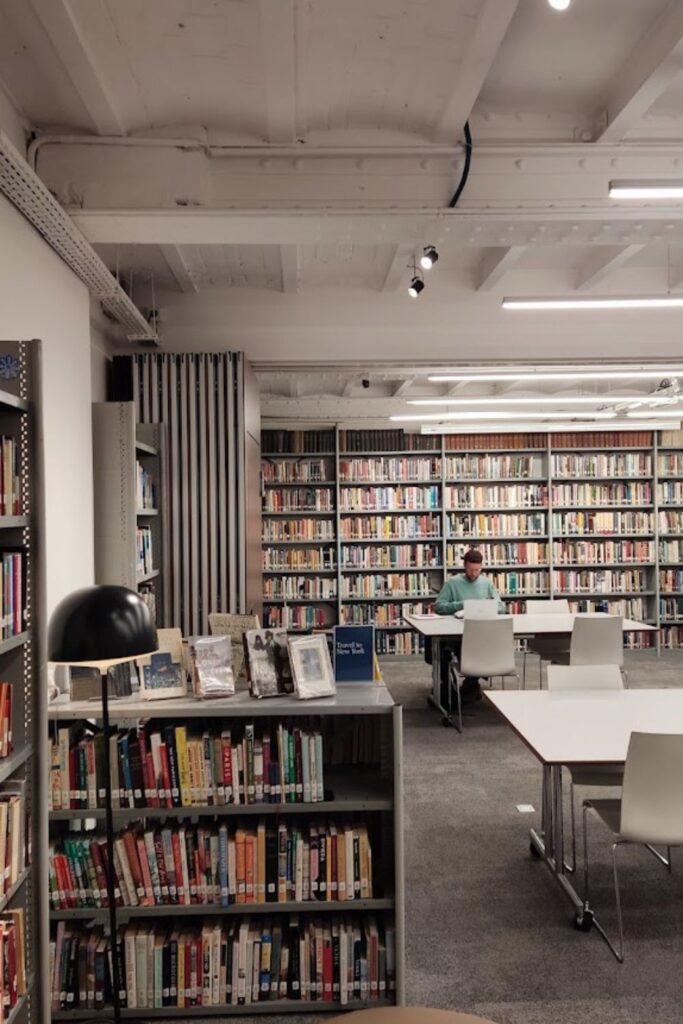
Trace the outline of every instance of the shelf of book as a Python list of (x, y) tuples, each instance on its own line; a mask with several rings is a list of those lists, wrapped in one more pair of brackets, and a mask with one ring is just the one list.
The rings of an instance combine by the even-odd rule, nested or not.
[[(161, 1006), (154, 1000), (156, 1011), (135, 1000), (137, 989), (131, 989), (130, 961), (126, 958), (123, 973), (124, 1017), (176, 1017), (191, 1015), (228, 1015), (281, 1012), (287, 1006), (302, 1012), (315, 1012), (333, 1005), (323, 991), (341, 991), (338, 1007), (390, 1005), (404, 1000), (404, 883), (402, 793), (402, 711), (382, 684), (350, 684), (332, 698), (301, 702), (289, 696), (261, 702), (242, 692), (227, 700), (204, 702), (190, 698), (150, 704), (130, 697), (111, 701), (112, 718), (128, 730), (143, 722), (152, 729), (154, 720), (178, 722), (189, 718), (187, 743), (189, 749), (193, 718), (198, 720), (197, 744), (207, 723), (215, 722), (220, 734), (229, 724), (234, 741), (251, 720), (261, 721), (264, 730), (278, 723), (317, 722), (321, 730), (324, 765), (324, 798), (316, 802), (290, 802), (219, 805), (205, 804), (171, 808), (126, 807), (113, 809), (116, 835), (128, 823), (132, 837), (139, 822), (169, 819), (174, 834), (185, 835), (184, 829), (202, 835), (200, 822), (206, 818), (230, 818), (239, 830), (225, 833), (235, 842), (242, 826), (257, 857), (257, 835), (263, 835), (264, 860), (254, 860), (254, 892), (257, 880), (263, 894), (259, 900), (240, 903), (234, 895), (229, 900), (218, 897), (218, 882), (201, 881), (203, 895), (194, 903), (172, 902), (174, 890), (166, 897), (165, 889), (149, 894), (144, 906), (125, 905), (117, 909), (117, 933), (123, 937), (117, 948), (117, 962), (122, 964), (130, 925), (136, 927), (138, 936), (149, 920), (162, 956), (154, 962), (155, 980), (153, 988), (161, 986), (161, 960), (172, 953), (173, 935), (194, 945), (200, 927), (203, 939), (209, 930), (228, 950), (229, 958), (236, 957), (238, 948), (248, 950), (249, 961), (282, 924), (274, 977), (282, 979), (279, 998), (272, 997), (276, 989), (261, 990), (257, 984), (246, 998), (230, 997), (231, 969), (215, 990), (209, 983), (214, 971), (204, 969), (204, 983), (198, 978), (197, 1000), (188, 994), (188, 1001), (203, 1005)], [(53, 1019), (83, 1019), (84, 1012), (93, 1013), (93, 1008), (78, 1006), (79, 978), (62, 985), (65, 942), (87, 923), (89, 937), (100, 934), (98, 949), (106, 949), (104, 926), (108, 923), (109, 908), (100, 906), (81, 906), (77, 898), (75, 906), (54, 906), (50, 913), (53, 930), (51, 956), (54, 974), (45, 990), (52, 993)], [(315, 891), (318, 861), (304, 859), (303, 875), (299, 874), (301, 852), (308, 859), (308, 839), (298, 840), (297, 855), (291, 862), (298, 865), (296, 876), (284, 871), (281, 856), (268, 861), (271, 839), (283, 829), (282, 814), (292, 821), (287, 834), (309, 836), (313, 850), (313, 836), (328, 836), (329, 850), (336, 852), (339, 843), (339, 865), (346, 863), (346, 878), (362, 894), (351, 899), (312, 898), (307, 892)], [(349, 962), (343, 950), (341, 960), (326, 957), (318, 996), (306, 965), (315, 935), (327, 949), (333, 934), (351, 950), (351, 925), (366, 935), (363, 946), (353, 946), (347, 976), (342, 965)], [(102, 824), (103, 807), (54, 810), (50, 816), (56, 839), (53, 857), (61, 847), (59, 835), (74, 835), (74, 841), (90, 845), (102, 832), (64, 829), (80, 819)], [(49, 717), (55, 724), (83, 719), (92, 722), (102, 717), (98, 702), (71, 702), (62, 696), (50, 706)], [(253, 761), (245, 755), (235, 783), (244, 801), (251, 790), (251, 772), (260, 770), (258, 751)], [(307, 953), (284, 968), (280, 949), (293, 950), (292, 937)], [(77, 761), (68, 757), (69, 793), (82, 792), (73, 773)], [(354, 975), (369, 979), (367, 989), (354, 990)], [(103, 1004), (100, 992), (97, 1015), (111, 1016), (111, 1007)], [(277, 879), (278, 900), (264, 897)], [(99, 775), (88, 790), (95, 797), (101, 791)], [(291, 899), (280, 895), (280, 885), (291, 886)], [(352, 860), (342, 858), (343, 845), (355, 852)], [(160, 848), (147, 846), (148, 856), (161, 857)], [(231, 893), (238, 893), (232, 873), (228, 874)], [(124, 955), (141, 956), (140, 948), (136, 945)], [(372, 865), (368, 881), (363, 879), (364, 865)], [(337, 880), (337, 867), (329, 876), (336, 891)], [(149, 861), (153, 879), (162, 865), (160, 858), (155, 869)], [(72, 998), (75, 1011), (66, 1010), (63, 1005)], [(128, 840), (121, 847), (128, 863)], [(227, 984), (228, 1000), (218, 998)], [(356, 835), (360, 835), (360, 861), (357, 854)], [(292, 985), (302, 998), (291, 999)], [(184, 892), (189, 893), (191, 889), (183, 874)], [(62, 793), (63, 779), (57, 780), (57, 791)], [(298, 756), (295, 776), (299, 779)], [(126, 881), (126, 892), (134, 892)]]
[[(167, 1007), (161, 1008), (125, 1009), (121, 1011), (121, 1019), (130, 1019), (175, 1017), (179, 1018), (190, 1017), (256, 1015), (272, 1013), (288, 1014), (305, 1012), (324, 1013), (366, 1009), (370, 1006), (379, 1008), (395, 1005), (394, 1000), (383, 998), (370, 1001), (352, 1000), (342, 1003), (341, 1001), (279, 999), (243, 1005), (193, 1006), (182, 1008)], [(94, 1010), (85, 1011), (53, 1011), (51, 1020), (60, 1021), (92, 1020)], [(114, 1016), (110, 1007), (97, 1010), (97, 1016), (107, 1020)]]

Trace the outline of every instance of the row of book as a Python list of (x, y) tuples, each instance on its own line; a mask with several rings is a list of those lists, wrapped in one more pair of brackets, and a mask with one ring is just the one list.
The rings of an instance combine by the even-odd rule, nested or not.
[(31, 842), (30, 829), (27, 829), (27, 813), (24, 780), (8, 780), (0, 785), (0, 899), (5, 896), (20, 877), (24, 870), (31, 861)]
[(652, 476), (652, 461), (650, 453), (639, 451), (637, 452), (620, 452), (570, 453), (554, 454), (551, 458), (551, 475), (555, 478), (613, 477), (618, 478)]
[[(219, 734), (208, 728), (199, 735), (191, 735), (185, 725), (156, 728), (147, 723), (135, 729), (118, 730), (110, 738), (112, 805), (116, 808), (172, 808), (237, 804), (322, 802), (324, 798), (323, 737), (319, 729), (279, 724), (272, 728), (247, 722), (241, 730), (225, 728)], [(50, 811), (92, 809), (105, 806), (104, 734), (87, 732), (80, 726), (60, 726), (51, 748), (48, 803)]]
[(323, 483), (334, 479), (334, 466), (331, 459), (312, 458), (299, 461), (270, 459), (263, 461), (261, 467), (262, 478), (263, 482), (268, 484), (299, 483)]
[(268, 628), (281, 628), (291, 631), (304, 631), (329, 628), (335, 623), (328, 609), (315, 606), (286, 606), (284, 607), (269, 607), (264, 610), (264, 626)]
[(18, 516), (22, 514), (21, 480), (19, 458), (20, 444), (14, 437), (4, 435), (0, 436), (0, 516)]
[(262, 567), (265, 572), (293, 571), (302, 570), (335, 571), (336, 567), (334, 551), (328, 547), (303, 547), (290, 550), (264, 548), (262, 555)]
[[(276, 1010), (278, 1000), (329, 1003), (372, 1003), (394, 997), (396, 986), (395, 928), (392, 921), (369, 915), (359, 918), (344, 914), (321, 917), (291, 914), (274, 917), (237, 917), (229, 922), (211, 921), (199, 927), (136, 924), (119, 930), (114, 952), (120, 981), (119, 1002), (123, 1009), (136, 1009), (238, 1006), (270, 1002)], [(49, 970), (52, 1010), (100, 1010), (112, 1001), (113, 973), (109, 943), (102, 929), (61, 922), (49, 946)]]
[(335, 537), (334, 522), (325, 520), (302, 518), (298, 519), (286, 519), (274, 521), (270, 520), (263, 523), (263, 538), (264, 542), (272, 541), (277, 542), (317, 540), (334, 541)]
[(335, 453), (335, 429), (305, 430), (286, 430), (266, 429), (261, 432), (261, 442), (262, 450), (267, 453)]
[(658, 513), (659, 533), (673, 533), (678, 534), (683, 533), (683, 512), (668, 510), (663, 510)]
[(552, 505), (557, 506), (565, 506), (570, 507), (580, 504), (593, 506), (608, 505), (635, 504), (648, 505), (652, 504), (653, 493), (651, 482), (621, 482), (600, 483), (590, 482), (555, 484), (552, 487)]
[(149, 610), (153, 622), (156, 622), (156, 592), (153, 585), (149, 583), (139, 584), (137, 591), (138, 594), (142, 599)]
[(547, 534), (547, 521), (545, 512), (525, 513), (465, 513), (455, 514), (451, 512), (447, 516), (447, 537), (512, 537), (543, 536)]
[[(213, 828), (180, 824), (159, 829), (127, 828), (115, 836), (113, 850), (114, 872), (114, 896), (117, 906), (128, 907), (232, 905), (319, 901), (342, 902), (373, 898), (372, 846), (366, 825), (351, 823), (292, 824), (281, 820), (275, 828), (261, 819), (255, 827), (230, 827), (225, 823)], [(66, 837), (51, 844), (48, 857), (50, 902), (53, 910), (102, 908), (110, 906), (107, 887), (108, 853), (104, 837), (81, 838)]]
[(661, 597), (659, 603), (660, 619), (666, 621), (683, 622), (683, 599), (672, 597)]
[(683, 476), (683, 453), (677, 452), (669, 452), (665, 453), (659, 453), (657, 457), (657, 468), (659, 476)]
[(407, 457), (370, 457), (342, 459), (339, 464), (339, 482), (350, 483), (394, 483), (439, 481), (441, 477), (441, 458), (437, 456)]
[(390, 569), (439, 567), (441, 562), (441, 547), (436, 544), (417, 544), (377, 545), (345, 545), (343, 551), (342, 569)]
[(408, 433), (400, 429), (377, 430), (354, 430), (340, 429), (339, 434), (339, 453), (368, 452), (377, 452), (432, 451), (439, 452), (441, 447), (440, 439), (436, 436)]
[(487, 567), (510, 565), (543, 565), (548, 563), (548, 544), (526, 541), (509, 542), (464, 544), (448, 543), (447, 548), (447, 567), (461, 569), (464, 555), (471, 545), (482, 552), (484, 563)]
[(576, 511), (552, 513), (552, 528), (554, 533), (560, 535), (601, 534), (651, 534), (653, 530), (652, 513), (641, 510), (628, 510), (598, 511), (586, 509)]
[(341, 598), (347, 599), (380, 598), (406, 596), (419, 598), (432, 595), (433, 583), (428, 573), (389, 573), (380, 575), (361, 575), (345, 576), (342, 580)]
[(2, 639), (7, 639), (22, 632), (25, 623), (24, 592), (24, 556), (22, 551), (2, 552), (1, 568), (2, 574), (0, 590), (0, 635)]
[(487, 573), (487, 577), (502, 596), (514, 596), (518, 594), (533, 595), (541, 595), (549, 592), (549, 573), (545, 571), (514, 571), (501, 574), (493, 572)]
[(386, 628), (401, 627), (405, 625), (403, 619), (404, 615), (433, 613), (435, 603), (431, 600), (420, 603), (399, 603), (390, 601), (384, 604), (351, 604), (343, 606), (341, 610), (341, 620), (343, 624), (362, 625), (374, 625), (379, 628)]
[(678, 626), (674, 625), (660, 630), (660, 641), (663, 648), (668, 649), (679, 649), (683, 648), (683, 626)]
[(445, 449), (465, 452), (488, 451), (499, 449), (517, 450), (524, 449), (545, 449), (547, 445), (547, 436), (536, 432), (530, 433), (518, 432), (520, 433), (497, 433), (475, 434), (445, 434), (443, 440)]
[(4, 911), (0, 916), (0, 1002), (3, 1020), (9, 1017), (21, 998), (27, 994), (25, 913), (22, 907)]
[(615, 592), (620, 593), (638, 593), (647, 589), (647, 576), (645, 571), (641, 569), (627, 569), (625, 570), (583, 570), (573, 571), (567, 570), (554, 572), (554, 589), (560, 593), (603, 593)]
[(445, 491), (445, 507), (453, 509), (505, 508), (546, 507), (548, 494), (546, 484), (525, 483), (521, 484), (477, 485), (466, 485), (446, 486)]
[(334, 510), (334, 496), (332, 488), (297, 488), (284, 489), (270, 488), (266, 489), (263, 500), (263, 511), (267, 513), (282, 512), (303, 512), (318, 511), (322, 512)]
[(606, 431), (572, 432), (549, 434), (549, 440), (552, 448), (561, 449), (601, 448), (651, 448), (653, 443), (653, 435), (651, 431), (632, 431)]
[(544, 476), (541, 458), (535, 455), (490, 454), (492, 455), (476, 455), (448, 456), (445, 461), (445, 475), (447, 479), (488, 479), (492, 480), (507, 479), (524, 479)]
[(0, 758), (7, 758), (13, 751), (12, 733), (13, 685), (9, 682), (0, 682)]
[(683, 569), (668, 569), (659, 571), (659, 582), (660, 590), (664, 592), (683, 591)]
[(292, 600), (297, 599), (316, 600), (336, 600), (336, 579), (328, 577), (318, 577), (310, 576), (284, 576), (265, 579), (263, 583), (263, 595), (265, 600)]
[(632, 633), (624, 634), (624, 648), (630, 650), (642, 650), (652, 648), (654, 645), (653, 635), (650, 633), (640, 633)]
[(658, 494), (658, 502), (661, 504), (683, 504), (683, 480), (671, 481), (659, 482), (657, 490)]
[(136, 463), (136, 509), (140, 510), (157, 508), (156, 482), (153, 475), (145, 470), (138, 460)]
[(407, 626), (405, 631), (388, 631), (376, 633), (376, 650), (379, 655), (395, 655), (406, 656), (419, 655), (424, 652), (424, 637)]
[(669, 540), (659, 540), (659, 555), (660, 563), (669, 564), (678, 564), (683, 562), (683, 540), (675, 539)]
[(403, 510), (407, 511), (426, 510), (440, 507), (440, 486), (417, 486), (405, 484), (398, 486), (347, 487), (340, 491), (340, 511), (355, 512), (365, 512)]
[(618, 540), (562, 540), (553, 542), (553, 560), (556, 565), (568, 564), (627, 563), (646, 563), (654, 561), (654, 542), (649, 540), (639, 540), (632, 537)]
[(136, 533), (136, 573), (138, 576), (145, 575), (153, 571), (154, 567), (152, 539), (152, 528), (149, 526), (138, 526)]
[(383, 540), (408, 539), (424, 539), (441, 536), (441, 518), (435, 514), (405, 515), (391, 515), (345, 518), (340, 521), (340, 537), (343, 541), (350, 540), (378, 539)]
[(569, 600), (570, 612), (574, 613), (587, 612), (591, 613), (598, 612), (607, 612), (611, 614), (642, 621), (647, 615), (645, 598), (624, 598), (626, 599), (604, 598)]

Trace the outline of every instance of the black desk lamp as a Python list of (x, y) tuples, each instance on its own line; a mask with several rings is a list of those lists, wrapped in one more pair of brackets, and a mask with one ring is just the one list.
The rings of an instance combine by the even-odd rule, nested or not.
[(52, 614), (48, 627), (48, 661), (60, 664), (92, 667), (100, 670), (104, 745), (106, 820), (106, 835), (108, 859), (107, 884), (112, 960), (112, 993), (115, 1021), (120, 1020), (120, 982), (116, 947), (117, 923), (114, 878), (114, 837), (111, 788), (110, 731), (107, 676), (109, 668), (157, 650), (158, 646), (157, 635), (148, 608), (138, 594), (122, 586), (103, 585), (86, 588), (73, 592), (61, 601)]

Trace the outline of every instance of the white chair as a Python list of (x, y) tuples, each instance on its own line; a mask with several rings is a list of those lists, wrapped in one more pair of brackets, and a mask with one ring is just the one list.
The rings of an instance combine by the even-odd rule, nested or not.
[[(520, 684), (515, 664), (513, 624), (512, 617), (498, 615), (494, 618), (465, 618), (459, 666), (454, 659), (451, 663), (451, 674), (456, 678), (452, 682), (456, 692), (459, 731), (462, 731), (462, 714), (460, 688), (460, 680), (466, 678), (491, 678), (500, 677), (504, 681), (506, 676), (514, 676)], [(449, 705), (451, 691), (449, 687)]]
[[(618, 847), (628, 843), (644, 844), (671, 872), (671, 848), (683, 845), (683, 734), (655, 734), (632, 732), (624, 769), (622, 799), (585, 800), (583, 806), (584, 844), (584, 905), (579, 921), (581, 928), (590, 928), (593, 922), (593, 912), (589, 906), (589, 888), (587, 822), (587, 810), (593, 809), (613, 835), (612, 856), (616, 904), (619, 933), (619, 946), (618, 951), (601, 927), (601, 933), (619, 962), (624, 960), (624, 938), (616, 853)], [(667, 847), (668, 858), (654, 849), (655, 845)]]
[[(547, 671), (547, 683), (549, 691), (574, 691), (617, 690), (623, 689), (623, 680), (618, 665), (571, 665), (567, 666), (549, 665)], [(622, 766), (594, 765), (588, 764), (570, 767), (570, 803), (572, 842), (572, 864), (564, 866), (573, 873), (576, 867), (576, 831), (574, 786), (593, 787), (613, 787), (622, 785), (623, 771)]]
[(569, 665), (601, 665), (610, 664), (622, 667), (624, 663), (623, 632), (623, 621), (622, 616), (577, 617), (574, 622), (570, 645)]
[[(539, 656), (539, 681), (542, 688), (542, 666), (543, 660), (551, 662), (555, 661), (557, 656), (562, 656), (567, 654), (569, 650), (569, 640), (564, 637), (537, 637), (527, 641), (527, 645), (523, 657), (523, 680), (525, 686), (526, 674), (526, 660), (527, 654), (534, 654)], [(570, 612), (568, 599), (546, 600), (532, 600), (526, 600), (526, 614), (563, 614), (568, 615)]]
[(463, 602), (463, 619), (487, 619), (496, 618), (499, 613), (499, 607), (498, 602), (494, 599), (465, 599)]

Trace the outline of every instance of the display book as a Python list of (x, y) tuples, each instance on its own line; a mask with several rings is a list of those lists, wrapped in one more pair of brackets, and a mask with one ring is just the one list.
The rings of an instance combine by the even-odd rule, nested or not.
[[(683, 503), (683, 485), (675, 489), (676, 464), (662, 461), (667, 443), (673, 460), (682, 441), (670, 432), (658, 438), (648, 431), (547, 434), (414, 435), (393, 431), (338, 431), (335, 484), (338, 535), (324, 566), (314, 549), (291, 548), (296, 557), (276, 566), (264, 557), (265, 592), (287, 594), (289, 569), (295, 585), (314, 588), (338, 558), (338, 612), (347, 620), (373, 620), (378, 626), (378, 651), (419, 651), (419, 637), (401, 625), (400, 614), (406, 610), (428, 611), (430, 601), (420, 596), (430, 587), (432, 599), (449, 573), (459, 569), (463, 552), (471, 545), (482, 548), (487, 571), (511, 611), (524, 611), (527, 598), (567, 597), (573, 610), (609, 610), (653, 623), (665, 622), (667, 615), (683, 615), (683, 603), (662, 605), (660, 594), (683, 582), (670, 564), (661, 572), (658, 562), (676, 561), (678, 540), (664, 535), (680, 526), (675, 508), (662, 509), (664, 495)], [(683, 641), (683, 630), (672, 624), (662, 632), (665, 645)], [(630, 634), (624, 641), (630, 646), (649, 646), (653, 638), (647, 634)], [(290, 453), (280, 466), (308, 465), (305, 455)], [(400, 494), (421, 510), (391, 509)], [(373, 530), (388, 531), (397, 525), (407, 536), (373, 536)], [(277, 466), (278, 453), (270, 452), (263, 465)], [(316, 439), (302, 439), (308, 452)]]
[(34, 743), (36, 726), (44, 725), (43, 695), (45, 684), (42, 672), (40, 618), (42, 606), (41, 577), (37, 556), (43, 542), (42, 475), (40, 411), (36, 398), (40, 393), (40, 342), (0, 342), (0, 542), (2, 578), (0, 582), (0, 1008), (0, 1020), (34, 1020), (40, 1017), (40, 990), (34, 983), (34, 972), (41, 956), (39, 924), (41, 901), (37, 831), (38, 786), (41, 777), (40, 750)]
[[(201, 701), (189, 696), (151, 704), (134, 697), (110, 701), (110, 713), (117, 726), (111, 749), (116, 839), (114, 849), (118, 925), (116, 950), (125, 984), (121, 990), (123, 1016), (240, 1013), (379, 1005), (403, 998), (403, 899), (401, 713), (383, 686), (346, 685), (332, 698), (298, 701), (291, 695), (256, 701), (243, 691), (226, 700)], [(102, 738), (96, 703), (70, 701), (64, 694), (48, 708), (55, 741), (64, 749), (66, 771), (81, 766), (65, 788), (61, 779), (50, 785), (50, 863), (51, 942), (45, 982), (51, 995), (53, 1016), (68, 1019), (98, 1008), (108, 1013), (108, 941), (105, 934), (106, 894), (102, 881), (108, 863), (103, 834)]]

